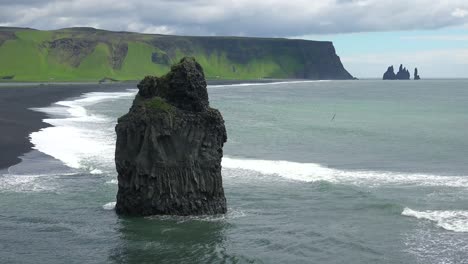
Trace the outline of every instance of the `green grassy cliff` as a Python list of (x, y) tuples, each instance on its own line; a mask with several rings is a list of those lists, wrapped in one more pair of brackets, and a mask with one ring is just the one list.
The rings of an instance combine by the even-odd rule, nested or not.
[(215, 37), (196, 37), (157, 35), (107, 31), (90, 28), (73, 28), (48, 31), (20, 28), (0, 28), (0, 79), (10, 81), (96, 81), (104, 79), (127, 80), (138, 80), (147, 75), (161, 75), (169, 71), (170, 65), (185, 56), (194, 56), (203, 67), (207, 78), (214, 79), (249, 79), (272, 78), (329, 79), (351, 79), (352, 77), (344, 68), (331, 42), (325, 42), (269, 38)]

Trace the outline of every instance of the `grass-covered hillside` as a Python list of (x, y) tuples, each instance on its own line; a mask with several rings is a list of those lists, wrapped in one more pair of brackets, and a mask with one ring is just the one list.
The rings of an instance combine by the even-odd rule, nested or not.
[(6, 81), (96, 81), (104, 79), (127, 80), (138, 80), (147, 75), (161, 75), (167, 72), (170, 66), (185, 56), (194, 56), (203, 67), (207, 78), (216, 79), (300, 78), (313, 79), (349, 79), (353, 77), (343, 68), (331, 42), (323, 42), (299, 40), (231, 37), (193, 37), (141, 34), (126, 32), (115, 32), (86, 28), (73, 28), (47, 31), (19, 28), (0, 28), (0, 79)]

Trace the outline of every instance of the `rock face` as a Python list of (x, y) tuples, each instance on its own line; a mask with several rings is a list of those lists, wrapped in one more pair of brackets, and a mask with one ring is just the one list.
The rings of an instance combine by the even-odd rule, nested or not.
[[(205, 76), (209, 79), (237, 79), (241, 80), (266, 79), (304, 79), (327, 80), (350, 80), (354, 77), (346, 70), (332, 42), (279, 38), (234, 37), (220, 36), (181, 36), (154, 34), (142, 34), (126, 32), (116, 32), (90, 28), (78, 27), (49, 31), (45, 31), (22, 28), (0, 27), (0, 54), (14, 54), (20, 49), (27, 49), (25, 59), (12, 64), (7, 59), (0, 60), (0, 75), (15, 75), (15, 81), (50, 81), (50, 76), (56, 76), (54, 81), (97, 81), (105, 77), (121, 80), (140, 80), (149, 73), (160, 76), (169, 71), (171, 65), (179, 61), (181, 56), (195, 56), (205, 69)], [(150, 65), (137, 61), (151, 61)], [(73, 74), (62, 74), (66, 72), (73, 72)], [(35, 65), (30, 67), (25, 65)]]
[(388, 67), (387, 71), (385, 72), (383, 76), (383, 80), (408, 80), (410, 79), (410, 75), (409, 70), (408, 70), (401, 64), (399, 68), (399, 70), (397, 74), (394, 73), (394, 69), (393, 66)]
[(119, 118), (116, 128), (117, 138), (115, 161), (118, 174), (118, 188), (116, 210), (117, 214), (138, 216), (155, 215), (188, 215), (221, 214), (226, 212), (226, 201), (222, 184), (221, 168), (222, 148), (227, 139), (224, 121), (219, 111), (209, 107), (207, 87), (202, 67), (192, 58), (185, 58), (173, 66), (167, 75), (160, 77), (147, 77), (138, 84), (139, 91), (128, 114)]
[(408, 70), (401, 64), (399, 68), (399, 70), (397, 74), (396, 75), (396, 79), (401, 80), (409, 80), (410, 78), (410, 74)]
[(396, 78), (396, 76), (394, 72), (394, 68), (393, 66), (389, 66), (387, 70), (384, 74), (383, 76), (383, 80), (395, 80)]
[(63, 38), (49, 42), (50, 55), (58, 60), (63, 63), (67, 62), (74, 67), (78, 67), (84, 59), (93, 52), (98, 43), (97, 41), (92, 40), (67, 38)]
[(414, 80), (420, 80), (421, 79), (418, 73), (418, 69), (416, 68), (415, 67), (414, 74)]

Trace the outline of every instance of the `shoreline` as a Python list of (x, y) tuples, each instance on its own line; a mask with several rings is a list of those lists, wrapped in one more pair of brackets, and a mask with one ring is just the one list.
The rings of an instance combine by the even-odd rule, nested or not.
[[(71, 98), (78, 97), (85, 93), (92, 92), (117, 92), (136, 87), (137, 82), (93, 83), (17, 83), (13, 82), (9, 83), (3, 82), (0, 85), (0, 127), (1, 129), (0, 144), (1, 153), (0, 158), (0, 170), (6, 169), (21, 162), (21, 156), (33, 150), (33, 145), (30, 141), (29, 136), (31, 133), (50, 126), (50, 125), (42, 121), (48, 117), (47, 114), (32, 110), (31, 108), (39, 108), (49, 106), (56, 102)], [(299, 81), (301, 80), (281, 79), (264, 79), (260, 80), (208, 80), (208, 85), (224, 85), (248, 83), (268, 83), (282, 81)]]
[(0, 157), (0, 170), (6, 169), (21, 162), (21, 156), (33, 150), (33, 145), (29, 139), (29, 135), (33, 132), (51, 126), (42, 120), (48, 118), (47, 114), (32, 110), (31, 108), (37, 108), (46, 107), (56, 102), (71, 98), (78, 97), (87, 92), (104, 92), (119, 91), (131, 88), (128, 84), (114, 85), (110, 86), (95, 84), (90, 85), (86, 84), (75, 84), (70, 87), (70, 85), (59, 84), (55, 85), (13, 85), (7, 86), (5, 85), (0, 87), (0, 126), (1, 130), (0, 143), (1, 154)]

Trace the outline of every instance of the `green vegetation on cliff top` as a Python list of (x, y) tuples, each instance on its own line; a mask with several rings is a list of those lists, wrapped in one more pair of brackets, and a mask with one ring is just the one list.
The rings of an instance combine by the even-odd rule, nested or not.
[(145, 101), (145, 106), (152, 110), (159, 111), (170, 113), (174, 111), (174, 107), (170, 104), (160, 97), (155, 97)]
[(348, 79), (353, 78), (344, 68), (335, 52), (332, 43), (300, 40), (229, 37), (188, 37), (140, 34), (125, 32), (115, 32), (86, 28), (74, 28), (49, 31), (41, 31), (32, 29), (0, 28), (0, 79), (11, 81), (97, 81), (102, 79), (129, 80), (138, 80), (147, 75), (159, 76), (169, 71), (170, 65), (186, 56), (193, 56), (203, 66), (207, 79), (244, 79), (277, 78), (334, 79)]

